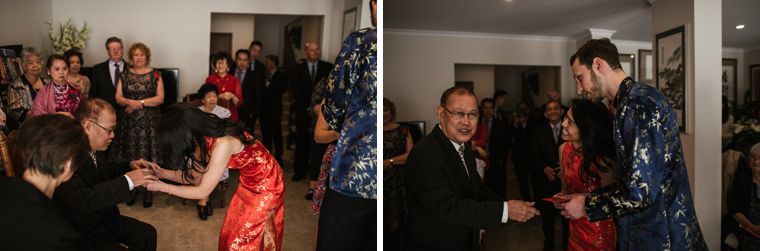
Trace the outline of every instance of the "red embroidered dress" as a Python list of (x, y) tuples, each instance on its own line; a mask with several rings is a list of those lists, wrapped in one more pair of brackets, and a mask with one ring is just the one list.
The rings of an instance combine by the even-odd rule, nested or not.
[[(253, 144), (244, 146), (242, 152), (232, 155), (227, 165), (227, 169), (239, 169), (240, 175), (240, 184), (229, 205), (219, 237), (218, 250), (258, 250), (261, 241), (266, 242), (264, 250), (281, 250), (284, 220), (284, 200), (285, 186), (282, 170), (274, 158), (258, 140)], [(266, 224), (272, 217), (277, 236), (275, 240), (262, 240), (262, 232)], [(217, 138), (206, 138), (209, 153)], [(249, 138), (253, 138), (246, 131), (245, 136)]]
[(229, 73), (222, 77), (217, 74), (215, 74), (208, 76), (205, 82), (208, 83), (212, 83), (217, 86), (220, 94), (227, 92), (233, 93), (239, 100), (237, 105), (231, 102), (228, 106), (226, 99), (218, 98), (218, 105), (226, 108), (230, 110), (231, 114), (229, 118), (236, 121), (238, 120), (238, 113), (237, 108), (243, 104), (242, 92), (241, 85), (238, 79)]
[[(615, 250), (617, 238), (614, 221), (611, 219), (594, 222), (589, 222), (586, 216), (575, 220), (569, 220), (569, 241), (568, 250)], [(571, 142), (566, 142), (563, 150), (561, 162), (564, 173), (563, 178), (565, 182), (567, 193), (590, 193), (601, 188), (601, 181), (595, 177), (590, 177), (591, 182), (587, 183), (583, 182), (580, 175), (581, 163), (583, 159), (582, 147), (575, 150)], [(592, 164), (591, 171), (597, 173), (596, 167)]]

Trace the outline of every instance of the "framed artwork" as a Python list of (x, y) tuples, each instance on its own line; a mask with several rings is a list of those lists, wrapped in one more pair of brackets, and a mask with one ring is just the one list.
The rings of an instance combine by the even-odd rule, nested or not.
[(342, 35), (341, 39), (345, 39), (350, 34), (355, 31), (356, 31), (357, 11), (357, 7), (355, 7), (345, 11), (344, 14), (343, 26)]
[(298, 19), (286, 25), (286, 31), (287, 35), (291, 42), (292, 47), (294, 51), (294, 55), (304, 55), (301, 51), (301, 45), (303, 26), (303, 18), (298, 18)]
[(639, 58), (639, 69), (638, 82), (645, 83), (652, 85), (654, 84), (653, 79), (653, 57), (652, 50), (638, 50)]
[(633, 54), (619, 54), (619, 61), (624, 72), (629, 76), (633, 78), (635, 75), (635, 55)]
[(735, 106), (738, 98), (737, 85), (737, 78), (736, 80), (737, 72), (737, 60), (724, 58), (722, 61), (722, 95), (728, 97), (729, 103)]
[(760, 64), (750, 65), (750, 87), (752, 90), (753, 96), (753, 100), (756, 101), (760, 100)]
[(655, 44), (656, 82), (656, 86), (663, 94), (667, 98), (674, 110), (678, 119), (679, 131), (683, 133), (687, 132), (685, 127), (687, 111), (686, 113), (685, 70), (685, 27), (681, 26), (676, 28), (657, 34)]

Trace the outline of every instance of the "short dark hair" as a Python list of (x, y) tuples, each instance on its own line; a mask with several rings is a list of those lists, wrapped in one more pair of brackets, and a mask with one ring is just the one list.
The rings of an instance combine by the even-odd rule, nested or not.
[(80, 52), (74, 49), (68, 49), (64, 54), (64, 56), (67, 62), (67, 65), (70, 66), (70, 62), (69, 61), (72, 56), (77, 56), (79, 60), (81, 65), (84, 65), (83, 56), (84, 55)]
[(560, 106), (562, 106), (561, 102), (560, 102), (556, 100), (549, 100), (545, 105), (547, 108), (549, 104), (553, 102), (556, 102), (558, 106), (562, 107)]
[(249, 50), (245, 49), (240, 49), (236, 51), (235, 56), (237, 58), (239, 54), (243, 53), (244, 54), (248, 56), (250, 59), (250, 54)]
[(276, 64), (274, 65), (277, 66), (279, 65), (279, 60), (277, 56), (275, 55), (268, 55), (264, 58), (267, 59), (268, 59)]
[(213, 92), (217, 94), (218, 96), (219, 92), (218, 88), (215, 84), (211, 83), (204, 83), (200, 88), (198, 91), (197, 96), (199, 98), (203, 99), (208, 92)]
[(251, 42), (249, 46), (249, 48), (253, 46), (253, 45), (257, 45), (263, 49), (263, 45), (259, 40), (255, 40)]
[(63, 60), (68, 68), (69, 64), (68, 60), (65, 59), (63, 55), (57, 54), (53, 54), (49, 56), (46, 62), (46, 69), (49, 70), (52, 65), (52, 64), (54, 61), (55, 60)]
[(481, 104), (480, 102), (481, 108), (486, 102), (490, 102), (493, 105), (495, 105), (495, 103), (494, 99), (488, 98), (484, 98), (481, 102)]
[(448, 89), (442, 94), (440, 102), (440, 106), (445, 107), (446, 103), (448, 99), (451, 94), (462, 95), (468, 95), (473, 97), (477, 100), (476, 96), (475, 95), (470, 89), (460, 86), (455, 86)]
[(501, 89), (497, 90), (496, 90), (493, 95), (493, 100), (495, 100), (503, 96), (505, 96), (509, 93), (505, 90)]
[(607, 62), (612, 70), (620, 69), (622, 68), (619, 61), (619, 54), (615, 45), (611, 43), (610, 38), (602, 38), (598, 39), (592, 39), (587, 42), (574, 54), (570, 58), (571, 67), (577, 58), (581, 65), (585, 66), (589, 69), (591, 69), (594, 58), (599, 58)]
[(395, 103), (394, 103), (390, 100), (388, 98), (384, 97), (383, 100), (383, 106), (387, 108), (390, 111), (391, 115), (391, 121), (395, 121), (395, 118), (397, 114), (396, 112), (396, 108)]
[(113, 42), (118, 42), (121, 46), (123, 49), (123, 44), (121, 39), (117, 37), (111, 37), (106, 40), (105, 45), (106, 49), (110, 49), (108, 48), (108, 44), (112, 43)]
[(222, 60), (226, 60), (229, 66), (230, 64), (231, 66), (232, 62), (233, 62), (229, 53), (223, 51), (219, 51), (219, 52), (213, 55), (210, 64), (211, 62), (212, 67), (215, 67), (216, 62)]
[(22, 156), (24, 156), (23, 165), (23, 170), (28, 170), (50, 176), (54, 178), (58, 177), (63, 171), (66, 163), (71, 159), (71, 172), (75, 171), (87, 157), (90, 150), (89, 140), (82, 126), (72, 119), (64, 115), (58, 114), (43, 114), (26, 119), (19, 129), (19, 138)]
[(90, 97), (78, 107), (75, 113), (76, 119), (80, 124), (88, 120), (93, 120), (98, 121), (100, 117), (104, 112), (113, 113), (115, 114), (115, 110), (111, 104), (104, 100), (100, 98), (96, 97)]

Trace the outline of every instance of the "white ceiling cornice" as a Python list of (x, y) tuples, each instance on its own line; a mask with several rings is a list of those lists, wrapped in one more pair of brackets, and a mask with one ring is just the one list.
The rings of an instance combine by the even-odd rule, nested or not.
[(549, 36), (522, 35), (508, 34), (479, 33), (469, 32), (445, 31), (418, 30), (402, 29), (389, 29), (387, 28), (383, 30), (384, 35), (405, 35), (428, 36), (451, 37), (474, 38), (500, 39), (521, 40), (541, 41), (556, 42), (576, 42), (571, 38), (567, 37)]

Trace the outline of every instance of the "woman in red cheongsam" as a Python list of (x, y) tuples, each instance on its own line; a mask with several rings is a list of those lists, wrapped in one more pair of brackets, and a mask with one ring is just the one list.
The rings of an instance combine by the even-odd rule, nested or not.
[[(566, 194), (587, 194), (613, 183), (615, 178), (615, 146), (613, 138), (613, 123), (612, 116), (605, 106), (585, 100), (574, 100), (573, 104), (562, 122), (562, 137), (566, 142), (559, 147), (562, 183), (562, 191), (554, 197)], [(607, 250), (614, 251), (616, 247), (616, 230), (612, 219), (595, 222), (589, 222), (586, 217), (569, 220), (569, 241), (568, 250)]]
[(212, 114), (207, 114), (188, 103), (178, 103), (169, 106), (157, 126), (158, 142), (162, 150), (163, 164), (173, 171), (158, 168), (153, 170), (158, 177), (195, 186), (173, 186), (159, 181), (148, 186), (148, 190), (159, 191), (189, 199), (202, 199), (209, 195), (217, 184), (225, 169), (239, 169), (240, 184), (228, 208), (219, 238), (218, 250), (280, 250), (282, 242), (285, 185), (282, 170), (274, 158), (263, 145), (245, 131), (239, 123), (229, 119), (221, 119)]

